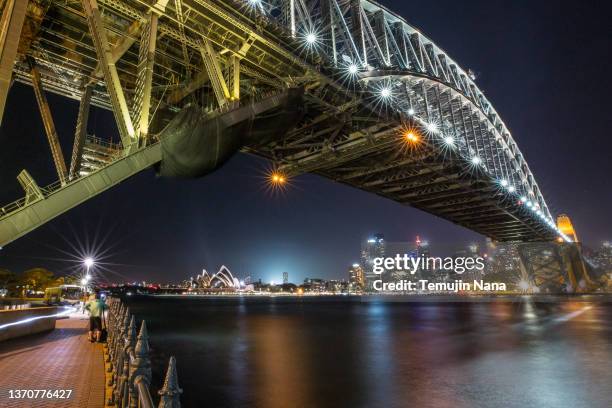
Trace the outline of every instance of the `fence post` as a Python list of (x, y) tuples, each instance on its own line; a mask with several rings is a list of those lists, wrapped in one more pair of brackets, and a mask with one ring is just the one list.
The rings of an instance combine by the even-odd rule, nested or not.
[(130, 386), (130, 408), (138, 408), (138, 391), (136, 387), (136, 382), (143, 382), (148, 390), (149, 385), (150, 387), (152, 373), (151, 372), (151, 366), (149, 358), (149, 352), (148, 335), (145, 321), (143, 319), (141, 326), (134, 349), (133, 356), (130, 360), (129, 384)]
[(180, 408), (180, 395), (183, 390), (179, 387), (176, 366), (176, 360), (174, 356), (171, 356), (169, 362), (167, 371), (162, 389), (158, 392), (161, 397), (158, 408)]

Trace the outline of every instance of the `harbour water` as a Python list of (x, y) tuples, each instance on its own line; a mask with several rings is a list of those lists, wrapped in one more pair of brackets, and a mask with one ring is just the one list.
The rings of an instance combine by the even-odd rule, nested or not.
[(201, 298), (187, 297), (134, 297), (128, 299), (131, 311), (148, 322), (155, 384), (161, 384), (163, 364), (171, 354), (176, 356), (184, 407), (499, 407), (612, 407), (612, 301), (603, 299), (585, 301), (579, 299), (548, 302), (519, 297), (513, 301), (471, 302), (386, 302), (378, 300), (366, 302), (357, 297), (290, 297)]

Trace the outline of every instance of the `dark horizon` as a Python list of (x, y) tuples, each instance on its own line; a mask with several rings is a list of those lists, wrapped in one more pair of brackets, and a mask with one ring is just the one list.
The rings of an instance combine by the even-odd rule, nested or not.
[[(412, 241), (417, 234), (433, 243), (455, 245), (484, 240), (482, 236), (425, 213), (313, 175), (299, 176), (282, 196), (266, 192), (265, 173), (270, 164), (254, 156), (239, 154), (220, 170), (199, 180), (173, 180), (156, 178), (151, 169), (76, 208), (0, 250), (0, 267), (18, 272), (40, 265), (62, 275), (78, 268), (78, 261), (69, 259), (77, 251), (68, 243), (79, 240), (87, 248), (96, 236), (110, 249), (104, 261), (108, 279), (178, 281), (201, 272), (202, 267), (213, 272), (225, 263), (236, 275), (278, 281), (286, 270), (291, 281), (301, 281), (304, 277), (345, 278), (348, 266), (359, 259), (360, 241), (379, 231), (390, 241)], [(418, 27), (466, 69), (471, 68), (478, 76), (476, 83), (486, 93), (512, 133), (533, 172), (553, 215), (566, 213), (571, 217), (580, 239), (591, 248), (612, 237), (608, 212), (612, 205), (612, 196), (606, 187), (612, 168), (612, 141), (604, 132), (610, 129), (609, 100), (610, 82), (600, 80), (609, 76), (610, 52), (607, 6), (564, 1), (554, 5), (512, 2), (497, 5), (483, 0), (466, 3), (443, 1), (410, 7), (404, 2), (380, 1)], [(0, 133), (0, 186), (0, 207), (24, 195), (14, 177), (25, 167), (42, 187), (54, 181), (54, 168), (32, 89), (19, 83), (12, 86)], [(47, 93), (65, 155), (69, 159), (78, 102)], [(117, 135), (112, 114), (95, 108), (90, 115), (89, 132), (102, 136)]]

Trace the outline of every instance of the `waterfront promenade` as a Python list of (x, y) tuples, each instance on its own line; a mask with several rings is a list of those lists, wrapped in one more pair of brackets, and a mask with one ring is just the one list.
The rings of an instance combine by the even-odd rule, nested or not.
[[(102, 344), (92, 344), (87, 340), (88, 318), (80, 314), (72, 314), (69, 319), (58, 319), (55, 330), (14, 339), (0, 343), (0, 407), (59, 407), (100, 408), (104, 406), (104, 361)], [(69, 399), (49, 399), (45, 398), (29, 399), (10, 399), (10, 390), (29, 390), (72, 390)]]

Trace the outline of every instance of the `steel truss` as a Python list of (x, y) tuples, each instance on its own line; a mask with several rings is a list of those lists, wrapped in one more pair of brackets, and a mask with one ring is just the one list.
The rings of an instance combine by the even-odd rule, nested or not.
[[(282, 141), (264, 145), (246, 146), (244, 150), (273, 160), (279, 168), (290, 175), (312, 172), (435, 214), (499, 240), (551, 240), (559, 234), (549, 225), (552, 217), (530, 169), (505, 124), (469, 74), (432, 41), (400, 17), (374, 2), (359, 0), (272, 0), (267, 2), (192, 0), (30, 0), (29, 6), (39, 8), (35, 39), (22, 48), (13, 70), (15, 80), (27, 83), (34, 81), (25, 57), (36, 58), (38, 79), (45, 90), (83, 101), (69, 178), (77, 177), (86, 121), (85, 109), (89, 104), (114, 111), (126, 155), (155, 140), (155, 135), (185, 104), (196, 103), (211, 110), (226, 110), (287, 87), (300, 86), (306, 89), (307, 116)], [(400, 135), (408, 127), (416, 128), (424, 136), (419, 148), (407, 148)], [(539, 210), (539, 217), (517, 202), (517, 197), (524, 197)], [(501, 182), (512, 187), (511, 195), (499, 186)], [(386, 98), (379, 96), (382, 88), (390, 92)], [(435, 126), (435, 135), (427, 133), (429, 126)], [(451, 138), (452, 147), (440, 142)], [(469, 164), (476, 156), (478, 165)]]

